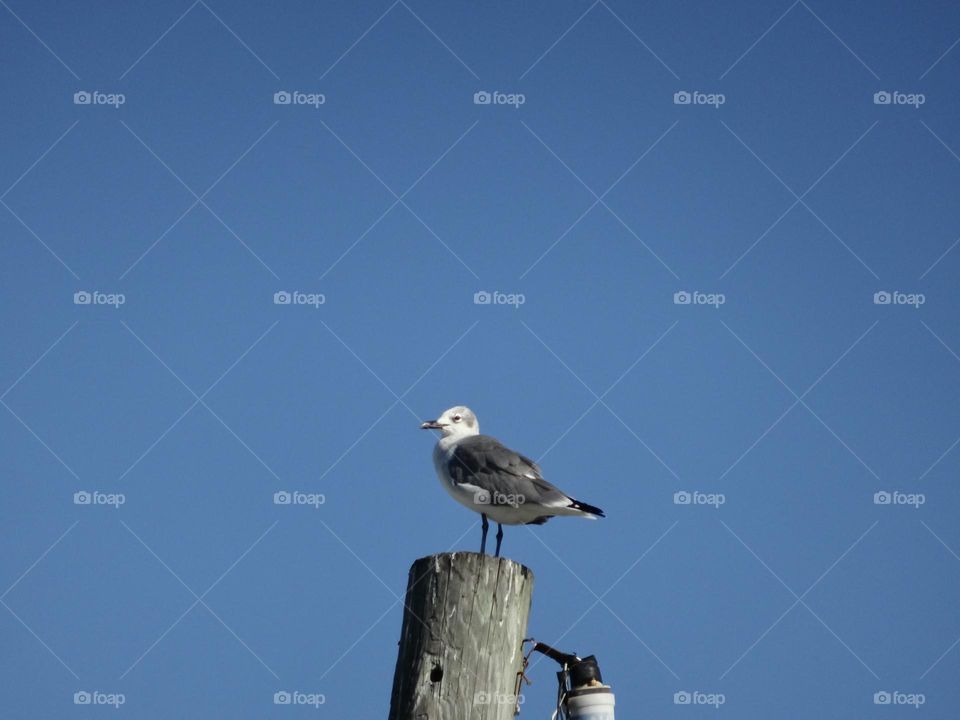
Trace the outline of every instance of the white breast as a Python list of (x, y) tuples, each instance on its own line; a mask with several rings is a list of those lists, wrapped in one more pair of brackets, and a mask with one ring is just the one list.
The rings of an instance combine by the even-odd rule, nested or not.
[(454, 499), (470, 508), (475, 509), (473, 505), (473, 496), (454, 484), (447, 470), (451, 458), (458, 438), (448, 437), (443, 437), (436, 444), (433, 451), (433, 459), (437, 476), (444, 488)]

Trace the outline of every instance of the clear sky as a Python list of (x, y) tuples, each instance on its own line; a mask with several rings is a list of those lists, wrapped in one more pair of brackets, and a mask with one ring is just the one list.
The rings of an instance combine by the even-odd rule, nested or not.
[[(449, 549), (479, 550), (479, 517), (450, 501), (433, 474), (432, 437), (417, 425), (457, 403), (473, 407), (484, 431), (541, 462), (546, 477), (574, 496), (606, 509), (608, 519), (507, 528), (503, 551), (537, 576), (529, 633), (564, 650), (597, 655), (624, 717), (912, 717), (955, 718), (960, 700), (960, 496), (960, 325), (960, 98), (960, 9), (952, 2), (423, 2), (0, 2), (0, 154), (0, 459), (0, 638), (4, 717), (66, 717), (114, 710), (73, 706), (83, 691), (135, 718), (385, 717), (408, 568), (415, 558)], [(523, 716), (549, 717), (556, 668), (537, 662)], [(280, 691), (323, 694), (322, 707), (274, 705)], [(324, 504), (274, 504), (280, 491), (322, 494)]]

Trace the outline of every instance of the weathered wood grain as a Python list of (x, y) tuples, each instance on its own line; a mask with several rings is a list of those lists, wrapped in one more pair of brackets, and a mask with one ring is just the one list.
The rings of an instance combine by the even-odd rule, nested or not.
[(391, 699), (390, 720), (511, 720), (514, 715), (513, 696), (517, 672), (521, 669), (522, 657), (521, 644), (526, 632), (532, 596), (533, 574), (529, 569), (509, 559), (464, 552), (434, 555), (419, 559), (411, 567), (406, 594), (402, 628)]

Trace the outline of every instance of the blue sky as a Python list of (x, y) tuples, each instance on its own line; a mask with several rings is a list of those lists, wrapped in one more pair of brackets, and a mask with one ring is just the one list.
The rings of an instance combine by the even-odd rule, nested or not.
[[(408, 567), (415, 558), (449, 549), (478, 550), (479, 519), (449, 500), (432, 473), (430, 436), (417, 423), (461, 402), (477, 411), (482, 429), (538, 460), (556, 485), (608, 512), (607, 520), (507, 528), (503, 551), (537, 576), (529, 634), (566, 650), (597, 655), (625, 717), (911, 717), (920, 696), (925, 717), (955, 717), (960, 695), (959, 403), (960, 117), (960, 11), (948, 2), (759, 2), (309, 3), (77, 3), (4, 1), (0, 10), (0, 76), (6, 97), (0, 184), (0, 453), (3, 459), (0, 639), (6, 717), (64, 717), (113, 711), (74, 705), (75, 692), (123, 694), (122, 713), (139, 718), (383, 717), (387, 710)], [(535, 665), (523, 716), (547, 717), (552, 705), (553, 666)], [(274, 706), (276, 691), (323, 694), (320, 708)], [(273, 504), (276, 491), (323, 494), (319, 507)], [(677, 704), (675, 693), (722, 694), (719, 708)], [(514, 96), (514, 103), (475, 104), (478, 91)], [(516, 302), (476, 304), (482, 291)], [(97, 491), (96, 503), (75, 504), (74, 493)], [(302, 293), (291, 304), (275, 304), (276, 293)], [(284, 90), (303, 101), (274, 104)]]

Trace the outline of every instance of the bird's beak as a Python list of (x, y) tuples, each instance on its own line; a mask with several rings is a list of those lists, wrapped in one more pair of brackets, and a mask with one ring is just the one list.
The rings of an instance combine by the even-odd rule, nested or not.
[(430, 421), (425, 421), (421, 424), (420, 429), (440, 429), (444, 426), (436, 420), (428, 420)]

